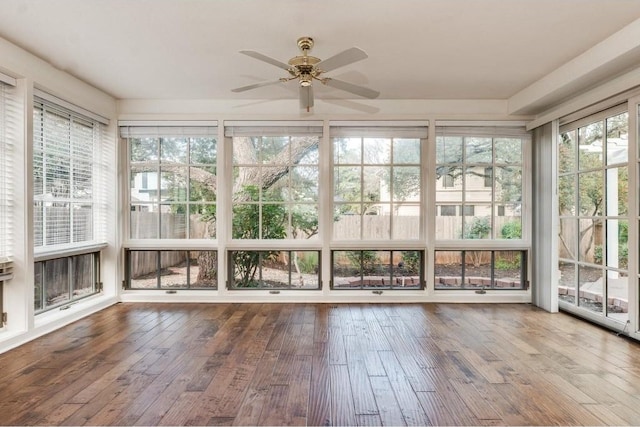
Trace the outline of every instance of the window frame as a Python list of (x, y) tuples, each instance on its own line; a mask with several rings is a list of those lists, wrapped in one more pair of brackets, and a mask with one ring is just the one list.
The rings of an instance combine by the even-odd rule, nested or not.
[[(452, 188), (438, 186), (437, 175), (433, 201), (435, 207), (432, 212), (434, 222), (439, 215), (437, 207), (455, 203), (460, 204), (462, 220), (459, 237), (439, 237), (434, 234), (433, 238), (436, 247), (462, 247), (466, 245), (497, 247), (530, 249), (530, 240), (529, 225), (531, 220), (529, 210), (531, 197), (530, 178), (527, 173), (531, 170), (530, 160), (531, 134), (525, 130), (524, 123), (517, 122), (465, 121), (450, 121), (442, 120), (435, 123), (436, 127), (435, 156), (434, 160), (435, 168), (459, 169), (462, 175), (460, 187), (460, 201), (439, 199), (439, 195), (443, 195)], [(500, 232), (497, 226), (497, 206), (502, 205), (512, 205), (496, 198), (496, 168), (509, 167), (512, 163), (496, 161), (496, 139), (521, 139), (521, 161), (517, 165), (520, 171), (520, 200), (513, 203), (521, 213), (519, 217), (521, 234), (519, 239), (507, 239), (498, 237)], [(488, 207), (490, 231), (487, 237), (478, 239), (464, 237), (467, 222), (464, 214), (466, 206)], [(490, 189), (491, 201), (469, 199), (465, 178), (469, 169), (474, 167), (482, 167), (484, 172), (491, 168), (492, 186), (486, 187), (488, 177), (484, 174), (480, 189)], [(474, 162), (467, 162), (465, 138), (491, 138), (491, 160)], [(439, 161), (439, 139), (446, 137), (460, 138), (461, 150), (457, 157), (457, 161)]]
[[(314, 121), (224, 121), (225, 146), (228, 147), (225, 165), (230, 165), (224, 173), (228, 183), (228, 197), (230, 202), (226, 212), (230, 218), (226, 231), (234, 247), (262, 242), (269, 242), (284, 250), (297, 248), (301, 241), (303, 246), (317, 242), (322, 232), (320, 208), (321, 166), (321, 147), (323, 139), (323, 131), (322, 122)], [(257, 170), (261, 180), (263, 170), (286, 167), (285, 175), (287, 180), (285, 184), (290, 193), (287, 200), (284, 195), (280, 200), (269, 200), (267, 189), (257, 188), (257, 200), (236, 202), (233, 191), (235, 170), (243, 167), (247, 171)], [(298, 168), (315, 168), (317, 179), (315, 200), (296, 200), (292, 191), (293, 187), (291, 169)], [(293, 235), (295, 230), (294, 221), (294, 212), (297, 208), (315, 210), (315, 228), (309, 229), (312, 234), (303, 239)], [(258, 222), (257, 235), (236, 237), (234, 227), (236, 217), (236, 209), (249, 209), (248, 216), (257, 215)], [(263, 216), (265, 208), (276, 209), (284, 215), (282, 232), (275, 230), (276, 235), (280, 233), (282, 237), (264, 237), (267, 231), (263, 226)], [(255, 152), (257, 158), (236, 162), (234, 138), (248, 138), (259, 142)], [(264, 161), (265, 149), (263, 143), (272, 139), (287, 139), (286, 148), (288, 153), (285, 163), (281, 158)], [(297, 138), (316, 138), (315, 149), (302, 152), (300, 161), (293, 161), (291, 148), (300, 142)], [(316, 162), (301, 163), (308, 154), (315, 150)], [(257, 209), (256, 213), (251, 211)]]
[[(383, 120), (369, 121), (329, 121), (329, 131), (327, 141), (329, 149), (327, 154), (331, 185), (326, 198), (331, 204), (331, 210), (326, 214), (333, 227), (327, 231), (327, 241), (324, 247), (326, 252), (327, 271), (329, 276), (329, 291), (334, 292), (348, 291), (381, 293), (383, 290), (391, 292), (423, 292), (426, 288), (425, 267), (426, 257), (425, 252), (427, 221), (429, 214), (426, 208), (430, 190), (426, 185), (429, 168), (429, 121), (424, 120), (388, 121)], [(370, 165), (376, 167), (381, 165), (389, 168), (389, 199), (381, 201), (390, 207), (406, 205), (417, 208), (417, 214), (413, 214), (409, 211), (404, 215), (399, 215), (390, 209), (388, 225), (389, 238), (374, 237), (363, 234), (364, 220), (358, 230), (358, 234), (348, 238), (336, 237), (335, 214), (340, 203), (336, 201), (336, 179), (335, 175), (337, 167), (349, 167), (354, 164), (362, 170)], [(421, 251), (420, 267), (421, 275), (419, 286), (391, 287), (355, 287), (343, 288), (336, 286), (335, 277), (334, 256), (337, 251), (359, 251), (363, 252), (378, 251)], [(393, 189), (394, 176), (390, 169), (406, 167), (418, 169), (418, 176), (411, 174), (419, 191), (419, 197), (402, 200), (394, 200)], [(336, 161), (336, 144), (338, 139), (354, 138), (359, 140), (361, 156), (358, 162), (349, 161), (349, 163)], [(376, 139), (389, 140), (389, 161), (370, 163), (364, 156), (366, 139)], [(410, 220), (416, 218), (415, 232), (399, 234), (394, 230), (394, 219), (403, 216)], [(409, 140), (413, 154), (404, 159), (395, 157), (396, 140), (403, 144), (402, 140)], [(400, 145), (396, 150), (403, 150)]]
[[(422, 249), (345, 249), (341, 248), (339, 249), (332, 249), (330, 254), (331, 260), (331, 266), (330, 289), (333, 291), (347, 291), (351, 290), (364, 291), (397, 290), (400, 291), (422, 291), (426, 288), (425, 271), (425, 264), (426, 250)], [(355, 269), (360, 271), (359, 275), (352, 277), (359, 278), (360, 284), (351, 284), (342, 286), (337, 284), (339, 280), (336, 276), (336, 254), (340, 252), (359, 253), (360, 255), (359, 259), (360, 265)], [(382, 253), (389, 252), (389, 263), (382, 266), (389, 269), (389, 275), (384, 275), (371, 273), (367, 274), (364, 266), (365, 260), (365, 253), (372, 253), (370, 252)], [(396, 253), (417, 253), (419, 258), (417, 262), (418, 272), (418, 277), (416, 280), (415, 275), (407, 276), (401, 273), (406, 271), (404, 266), (394, 262)], [(385, 284), (384, 282), (386, 278), (390, 278), (390, 284)], [(405, 260), (401, 258), (401, 263)], [(417, 285), (414, 283), (417, 279)]]
[[(222, 292), (243, 292), (256, 291), (273, 293), (307, 291), (318, 291), (322, 289), (321, 269), (319, 273), (319, 286), (312, 289), (301, 287), (241, 287), (235, 286), (234, 269), (232, 254), (236, 252), (287, 252), (308, 251), (319, 252), (318, 261), (322, 267), (323, 234), (326, 228), (320, 207), (323, 192), (321, 183), (324, 172), (322, 167), (324, 148), (324, 122), (316, 120), (294, 120), (290, 121), (274, 120), (263, 121), (257, 120), (225, 120), (224, 125), (225, 166), (224, 176), (228, 189), (225, 194), (229, 203), (224, 210), (227, 220), (225, 227), (225, 260), (224, 264), (225, 276), (225, 286), (221, 288)], [(238, 238), (233, 235), (234, 208), (233, 197), (234, 168), (233, 137), (261, 138), (287, 138), (286, 150), (290, 150), (292, 138), (301, 137), (317, 138), (317, 144), (313, 149), (318, 160), (307, 165), (316, 169), (318, 180), (315, 200), (299, 203), (293, 198), (277, 204), (285, 208), (287, 227), (293, 224), (291, 213), (286, 206), (311, 206), (316, 208), (315, 226), (310, 229), (311, 235), (292, 236), (290, 229), (286, 229), (283, 238), (246, 238)], [(292, 162), (302, 167), (308, 167), (299, 162)], [(257, 159), (255, 163), (241, 163), (258, 166)], [(291, 150), (286, 163), (291, 161)], [(240, 204), (240, 206), (252, 206), (251, 204)], [(262, 205), (261, 200), (254, 206)], [(310, 153), (305, 152), (302, 158)], [(287, 175), (287, 183), (291, 179)], [(282, 162), (276, 163), (282, 167)]]
[[(169, 293), (173, 293), (179, 291), (189, 291), (200, 290), (217, 291), (219, 288), (218, 278), (219, 260), (219, 252), (215, 249), (171, 249), (165, 248), (161, 249), (141, 248), (131, 249), (133, 248), (127, 248), (124, 255), (125, 269), (125, 278), (124, 285), (126, 290), (144, 291), (161, 290)], [(192, 259), (191, 252), (201, 252), (204, 251), (214, 253), (216, 267), (214, 283), (210, 286), (193, 286), (191, 267), (190, 263)], [(156, 264), (155, 271), (156, 285), (152, 287), (138, 286), (133, 285), (134, 276), (132, 272), (133, 254), (137, 252), (152, 252), (156, 253)], [(188, 262), (185, 268), (186, 286), (163, 286), (162, 280), (163, 272), (171, 266), (164, 266), (161, 253), (170, 253), (172, 252), (179, 252), (186, 253)], [(152, 270), (145, 275), (151, 276)]]
[[(14, 252), (14, 238), (13, 225), (14, 211), (13, 207), (15, 197), (13, 187), (14, 172), (13, 168), (16, 139), (16, 128), (12, 123), (16, 123), (17, 109), (17, 102), (15, 90), (16, 80), (0, 73), (0, 234), (1, 238), (0, 245), (0, 285), (11, 278), (11, 271)], [(3, 307), (0, 303), (0, 313)]]
[[(492, 290), (501, 291), (525, 291), (529, 289), (528, 272), (528, 261), (529, 251), (525, 250), (511, 249), (463, 249), (451, 248), (449, 249), (435, 249), (434, 254), (434, 287), (436, 291), (468, 290), (481, 291)], [(520, 286), (513, 286), (515, 282), (512, 280), (496, 277), (499, 261), (495, 255), (502, 252), (511, 252), (520, 254), (519, 266)], [(460, 254), (460, 276), (439, 276), (436, 260), (438, 254), (445, 252), (452, 252)], [(489, 277), (467, 276), (467, 266), (469, 258), (480, 257), (488, 252), (490, 255), (490, 260), (489, 267), (490, 273)], [(501, 280), (504, 286), (497, 286)], [(470, 283), (473, 280), (479, 283)], [(469, 286), (465, 285), (469, 282)], [(506, 286), (508, 284), (512, 286)]]
[[(231, 291), (236, 291), (267, 290), (272, 293), (279, 293), (279, 291), (318, 291), (322, 289), (322, 250), (296, 249), (263, 249), (259, 250), (241, 249), (230, 249), (227, 253), (227, 267), (228, 277), (226, 285), (227, 289)], [(266, 268), (264, 254), (268, 254), (267, 257), (280, 256), (284, 253), (288, 255), (288, 259), (292, 259), (291, 253), (296, 253), (300, 252), (314, 254), (317, 261), (316, 272), (317, 276), (317, 286), (313, 287), (305, 287), (304, 282), (300, 285), (294, 285), (294, 280), (292, 268), (295, 263), (290, 263), (286, 273), (288, 277), (288, 285), (280, 286), (267, 285), (267, 280), (263, 279), (262, 271)], [(234, 261), (234, 254), (238, 253), (255, 253), (258, 257), (257, 270), (258, 278), (255, 282), (258, 286), (238, 286), (235, 275), (236, 269)], [(298, 280), (303, 281), (302, 271)]]
[[(125, 292), (140, 292), (161, 291), (167, 294), (185, 291), (192, 292), (200, 291), (217, 292), (220, 288), (220, 276), (219, 272), (221, 268), (219, 248), (220, 230), (219, 223), (224, 214), (219, 211), (220, 200), (225, 198), (220, 188), (224, 181), (220, 176), (224, 162), (224, 147), (221, 143), (220, 128), (217, 120), (161, 120), (157, 121), (141, 120), (122, 120), (118, 122), (120, 142), (125, 148), (122, 158), (126, 167), (126, 178), (123, 182), (123, 202), (127, 208), (123, 221), (124, 225), (123, 248), (122, 254), (124, 275), (123, 288)], [(148, 138), (157, 140), (157, 156), (141, 163), (152, 163), (155, 167), (154, 173), (161, 173), (161, 138), (181, 138), (186, 141), (186, 159), (178, 166), (188, 170), (185, 187), (190, 191), (190, 182), (191, 168), (203, 167), (212, 168), (215, 172), (215, 197), (209, 202), (205, 203), (199, 200), (194, 201), (187, 195), (181, 203), (188, 208), (193, 205), (214, 206), (215, 218), (215, 235), (209, 238), (205, 237), (197, 238), (193, 236), (189, 225), (183, 238), (161, 238), (159, 219), (154, 237), (136, 238), (132, 234), (131, 216), (130, 212), (132, 204), (131, 193), (132, 168), (131, 139)], [(132, 271), (130, 265), (131, 253), (136, 251), (169, 252), (174, 251), (187, 253), (205, 251), (215, 252), (215, 286), (190, 286), (162, 287), (160, 283), (160, 270), (157, 271), (157, 286), (149, 288), (132, 285)], [(207, 139), (215, 148), (215, 161), (195, 163), (191, 162), (192, 140)], [(148, 184), (156, 183), (155, 188), (145, 189), (161, 193), (160, 178), (159, 174), (154, 180), (148, 177)], [(159, 197), (154, 202), (160, 207), (163, 203)], [(159, 217), (162, 212), (153, 213)]]
[[(190, 217), (195, 208), (209, 210), (217, 218), (219, 214), (217, 210), (220, 198), (219, 190), (220, 147), (217, 122), (160, 122), (156, 123), (124, 121), (120, 123), (120, 137), (126, 147), (127, 183), (126, 201), (129, 213), (126, 222), (125, 242), (140, 242), (144, 244), (157, 241), (169, 242), (173, 240), (185, 242), (204, 241), (216, 241), (220, 230), (217, 226), (218, 221), (214, 220), (216, 226), (213, 230), (206, 228), (205, 234), (213, 233), (211, 237), (193, 237), (195, 224), (191, 224)], [(133, 140), (146, 140), (153, 141), (157, 145), (155, 156), (135, 163), (135, 166), (143, 169), (138, 172), (141, 183), (146, 180), (147, 188), (140, 187), (139, 192), (151, 195), (155, 192), (155, 198), (147, 201), (133, 201), (133, 183), (136, 175), (133, 171), (132, 152)], [(195, 169), (213, 169), (215, 174), (214, 190), (212, 200), (192, 200), (192, 176)], [(165, 236), (163, 232), (163, 209), (183, 209), (184, 236)], [(154, 213), (154, 227), (149, 237), (134, 236), (131, 212), (135, 212), (133, 208)], [(173, 169), (179, 171), (176, 175), (184, 181), (184, 195), (178, 194), (178, 200), (163, 200), (162, 185), (164, 173), (172, 173)], [(175, 140), (185, 142), (185, 161), (163, 161), (162, 154), (163, 141)], [(209, 140), (215, 150), (215, 161), (208, 163), (192, 161), (192, 145), (200, 140)], [(153, 206), (154, 210), (143, 209)], [(176, 191), (180, 194), (180, 188), (176, 187)], [(175, 220), (180, 221), (180, 217), (176, 216)], [(181, 178), (180, 171), (185, 173)]]
[[(424, 224), (426, 216), (425, 205), (427, 191), (424, 185), (426, 177), (426, 157), (428, 142), (428, 124), (422, 122), (417, 124), (414, 128), (387, 126), (381, 126), (383, 122), (379, 122), (368, 128), (357, 126), (334, 125), (330, 130), (330, 141), (331, 153), (330, 160), (332, 191), (332, 211), (336, 217), (339, 207), (359, 206), (359, 212), (354, 215), (360, 216), (358, 237), (342, 238), (336, 235), (334, 218), (331, 241), (344, 243), (353, 242), (375, 242), (380, 240), (397, 242), (406, 241), (415, 242), (423, 239), (425, 229)], [(370, 202), (378, 210), (388, 207), (388, 218), (388, 236), (374, 237), (365, 237), (365, 219), (372, 210), (365, 207), (367, 203), (364, 187), (366, 183), (365, 170), (372, 167), (389, 168), (389, 195)], [(400, 170), (405, 167), (417, 169), (419, 174), (417, 184), (420, 193), (418, 200), (395, 200), (393, 184), (396, 169)], [(359, 169), (360, 198), (353, 201), (344, 201), (336, 202), (337, 195), (336, 190), (337, 181), (336, 172), (341, 169)], [(395, 237), (395, 223), (401, 215), (394, 213), (401, 207), (418, 208), (418, 233), (412, 233), (412, 238)], [(359, 162), (336, 162), (336, 154), (335, 150), (336, 142), (341, 139), (359, 140), (361, 156)], [(373, 139), (389, 140), (389, 163), (372, 163), (365, 161), (366, 142)], [(395, 161), (394, 153), (395, 143), (403, 140), (417, 140), (419, 149), (418, 162), (409, 162)]]
[[(71, 304), (102, 292), (101, 271), (102, 250), (107, 246), (107, 201), (108, 153), (111, 148), (107, 132), (110, 120), (40, 90), (35, 89), (33, 100), (33, 131), (31, 160), (33, 167), (33, 179), (35, 184), (39, 154), (42, 165), (41, 174), (42, 193), (37, 195), (35, 185), (31, 199), (34, 215), (32, 234), (34, 247), (33, 266), (34, 275), (40, 270), (39, 283), (34, 279), (34, 314), (39, 315), (59, 307), (63, 309)], [(54, 206), (58, 203), (69, 205), (68, 241), (49, 243), (45, 213), (47, 205)], [(60, 198), (47, 195), (48, 183), (47, 159), (49, 155), (58, 156), (62, 170), (69, 169), (68, 196)], [(66, 263), (68, 286), (67, 298), (57, 303), (47, 305), (47, 288), (55, 286), (55, 278), (46, 276), (46, 266), (54, 262)], [(79, 292), (73, 287), (82, 279), (74, 268), (75, 262), (85, 257), (92, 257), (90, 285), (87, 292)], [(75, 205), (90, 206), (90, 221), (85, 221), (90, 236), (78, 240), (74, 237), (76, 232), (74, 209)], [(68, 124), (68, 133), (57, 133), (50, 127), (54, 125), (46, 115), (51, 113), (58, 124)], [(68, 147), (68, 151), (47, 151), (47, 143), (50, 139), (53, 143), (52, 148)], [(39, 204), (42, 208), (42, 227), (38, 228), (36, 220)], [(37, 286), (40, 286), (40, 306), (36, 295)], [(90, 191), (90, 197), (82, 197), (82, 191)], [(36, 127), (39, 122), (41, 126), (39, 135)], [(83, 164), (84, 170), (76, 167)], [(80, 196), (75, 195), (75, 191), (80, 191)], [(40, 230), (41, 242), (37, 237)]]
[[(433, 146), (434, 161), (433, 186), (434, 190), (431, 201), (436, 208), (432, 209), (430, 220), (435, 231), (429, 239), (433, 246), (429, 262), (434, 264), (429, 269), (434, 293), (438, 295), (443, 295), (456, 291), (471, 293), (483, 289), (479, 288), (451, 287), (440, 286), (437, 280), (438, 263), (436, 265), (436, 256), (438, 252), (449, 251), (460, 253), (483, 251), (492, 254), (490, 269), (494, 274), (494, 254), (503, 251), (515, 251), (521, 253), (521, 264), (528, 267), (521, 272), (522, 283), (520, 287), (493, 287), (487, 283), (485, 287), (487, 291), (499, 290), (501, 294), (517, 293), (532, 293), (529, 284), (529, 268), (531, 249), (531, 181), (529, 174), (531, 170), (531, 148), (532, 134), (525, 129), (526, 122), (510, 121), (472, 121), (438, 120), (435, 124), (436, 141)], [(521, 148), (520, 175), (519, 226), (519, 237), (497, 238), (497, 227), (498, 207), (504, 204), (496, 195), (496, 167), (508, 166), (508, 162), (497, 162), (495, 140), (519, 138)], [(438, 197), (438, 193), (444, 191), (438, 184), (438, 175), (434, 172), (441, 167), (446, 171), (452, 168), (458, 168), (464, 177), (465, 169), (470, 165), (481, 166), (483, 171), (488, 167), (492, 168), (491, 202), (487, 202), (470, 199), (465, 193), (464, 182), (460, 185), (460, 195), (449, 196), (446, 200)], [(490, 238), (463, 238), (465, 207), (472, 206), (477, 213), (476, 205), (490, 206), (491, 228)], [(460, 206), (460, 216), (455, 225), (460, 231), (460, 236), (454, 238), (438, 235), (438, 230), (447, 228), (437, 224), (438, 211), (437, 207), (455, 203)], [(482, 162), (470, 163), (466, 161), (465, 137), (491, 138), (491, 158), (481, 157)], [(439, 151), (440, 137), (459, 137), (459, 147), (443, 146), (444, 151)], [(479, 181), (479, 188), (483, 190), (485, 182)]]
[[(54, 309), (67, 306), (78, 301), (98, 294), (102, 292), (101, 272), (101, 261), (102, 255), (101, 251), (91, 251), (87, 252), (81, 252), (66, 256), (46, 256), (36, 259), (34, 263), (34, 313), (37, 315), (50, 311)], [(46, 278), (45, 270), (47, 263), (55, 262), (63, 260), (67, 266), (67, 281), (68, 299), (50, 305), (46, 305), (46, 291), (49, 284)], [(77, 283), (77, 277), (73, 268), (73, 263), (76, 258), (92, 256), (92, 269), (91, 290), (87, 293), (74, 297), (74, 284)], [(40, 286), (40, 300), (42, 304), (38, 309), (38, 297), (35, 295), (38, 290)], [(38, 281), (37, 269), (40, 269), (40, 281)]]

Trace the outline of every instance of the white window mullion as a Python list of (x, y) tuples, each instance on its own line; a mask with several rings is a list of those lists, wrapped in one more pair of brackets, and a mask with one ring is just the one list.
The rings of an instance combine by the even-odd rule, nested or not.
[[(490, 166), (491, 174), (491, 193), (490, 214), (491, 234), (491, 238), (496, 239), (498, 235), (496, 228), (496, 219), (497, 215), (496, 208), (496, 198), (497, 184), (496, 179), (497, 175), (496, 154), (496, 149), (495, 138), (492, 138), (492, 161)], [(522, 181), (521, 183), (521, 193), (523, 190)], [(486, 167), (485, 172), (486, 174)], [(483, 177), (485, 179), (487, 178)]]

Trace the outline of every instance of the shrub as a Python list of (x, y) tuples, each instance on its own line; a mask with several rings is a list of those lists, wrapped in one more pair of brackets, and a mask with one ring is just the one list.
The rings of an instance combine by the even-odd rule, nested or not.
[(521, 265), (520, 257), (515, 257), (514, 259), (502, 258), (495, 258), (495, 270), (509, 270), (520, 269)]
[(374, 272), (378, 263), (377, 255), (375, 251), (367, 250), (362, 251), (348, 251), (347, 256), (350, 262), (355, 269), (359, 270), (363, 274), (370, 274)]
[(310, 274), (317, 273), (318, 267), (319, 266), (318, 259), (318, 255), (315, 251), (310, 253), (305, 253), (301, 256), (298, 256), (298, 263), (301, 273)]
[(501, 237), (504, 239), (520, 239), (522, 236), (522, 225), (520, 220), (514, 220), (506, 223), (502, 226), (501, 231)]
[(464, 238), (467, 239), (483, 239), (488, 238), (491, 232), (491, 226), (490, 221), (488, 217), (473, 217), (472, 221), (466, 224), (465, 223)]
[(420, 266), (421, 258), (419, 251), (403, 251), (403, 257), (402, 261), (404, 262), (404, 266), (408, 274), (419, 274), (420, 270)]

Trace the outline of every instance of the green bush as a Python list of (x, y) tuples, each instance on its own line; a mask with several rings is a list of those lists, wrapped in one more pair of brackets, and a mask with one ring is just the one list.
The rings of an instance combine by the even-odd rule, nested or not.
[(521, 268), (521, 261), (519, 255), (513, 259), (503, 258), (496, 258), (494, 266), (496, 270), (512, 270)]
[(361, 274), (371, 274), (375, 272), (377, 264), (379, 263), (377, 255), (375, 251), (367, 250), (362, 251), (347, 251), (346, 255), (350, 262), (353, 267), (361, 272)]
[(403, 253), (402, 260), (407, 273), (412, 274), (419, 274), (420, 270), (421, 257), (419, 251), (404, 251)]
[(603, 260), (603, 246), (601, 245), (596, 245), (594, 248), (594, 263), (598, 264), (602, 264)]
[(466, 239), (484, 239), (489, 237), (491, 232), (491, 226), (490, 222), (489, 217), (473, 217), (472, 221), (465, 224), (465, 228), (463, 237)]
[(502, 226), (501, 231), (501, 237), (504, 239), (520, 239), (522, 236), (522, 225), (520, 220), (514, 220), (506, 223)]
[[(628, 247), (626, 242), (621, 242), (618, 246), (618, 257), (619, 263), (618, 268), (628, 268)], [(603, 254), (603, 245), (596, 245), (594, 248), (594, 263), (598, 264), (602, 264), (604, 255)]]
[(624, 243), (620, 243), (619, 246), (618, 250), (619, 266), (621, 268), (628, 268), (628, 247), (626, 242)]
[(298, 264), (301, 273), (307, 274), (311, 274), (316, 273), (319, 266), (318, 259), (318, 254), (315, 252), (307, 252), (303, 255), (298, 257)]

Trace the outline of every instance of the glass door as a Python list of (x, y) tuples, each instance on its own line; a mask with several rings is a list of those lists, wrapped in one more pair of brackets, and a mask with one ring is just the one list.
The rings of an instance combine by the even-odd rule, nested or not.
[(562, 126), (558, 140), (558, 204), (559, 212), (558, 247), (558, 261), (559, 279), (558, 294), (560, 307), (592, 318), (601, 316), (624, 324), (628, 321), (629, 305), (629, 244), (635, 244), (629, 232), (629, 116), (626, 104)]

